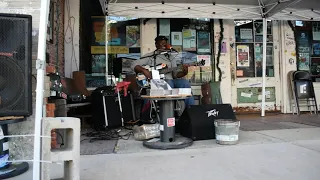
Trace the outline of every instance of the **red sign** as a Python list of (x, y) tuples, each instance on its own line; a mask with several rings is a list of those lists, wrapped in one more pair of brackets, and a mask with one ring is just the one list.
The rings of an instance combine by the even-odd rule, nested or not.
[(175, 118), (167, 118), (167, 127), (174, 127), (175, 125)]

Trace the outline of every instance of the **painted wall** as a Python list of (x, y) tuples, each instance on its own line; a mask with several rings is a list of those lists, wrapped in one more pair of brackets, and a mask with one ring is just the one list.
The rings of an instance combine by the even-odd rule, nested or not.
[(282, 96), (281, 111), (283, 113), (291, 113), (292, 111), (290, 104), (290, 97), (288, 92), (291, 91), (288, 87), (288, 73), (291, 71), (295, 71), (297, 70), (296, 57), (296, 52), (295, 48), (296, 44), (294, 38), (294, 33), (287, 21), (281, 21), (281, 26), (280, 24), (281, 29), (280, 32), (281, 36), (280, 37), (281, 41), (280, 46), (281, 65), (280, 67), (281, 75), (281, 79), (283, 83), (281, 83), (281, 98)]
[(65, 77), (67, 77), (71, 78), (72, 76), (72, 72), (74, 71), (78, 71), (79, 69), (80, 56), (79, 52), (79, 47), (80, 43), (79, 39), (80, 35), (80, 4), (80, 0), (66, 0), (65, 3), (65, 9), (64, 14), (65, 12), (64, 20), (65, 42), (64, 46), (65, 48), (65, 52), (64, 56), (65, 58)]
[[(221, 86), (222, 99), (223, 103), (232, 103), (232, 96), (231, 81), (232, 83), (231, 68), (232, 64), (231, 60), (235, 53), (234, 49), (231, 47), (235, 47), (233, 46), (232, 46), (234, 42), (234, 21), (232, 20), (223, 20), (223, 38), (222, 42), (226, 43), (227, 53), (221, 53), (220, 57), (220, 61), (218, 66), (221, 70), (222, 77)], [(214, 43), (215, 53), (215, 79), (218, 80), (219, 78), (219, 73), (217, 67), (217, 61), (218, 55), (217, 57), (218, 51), (217, 50), (220, 37), (221, 30), (219, 20), (214, 20), (214, 39), (215, 45)]]

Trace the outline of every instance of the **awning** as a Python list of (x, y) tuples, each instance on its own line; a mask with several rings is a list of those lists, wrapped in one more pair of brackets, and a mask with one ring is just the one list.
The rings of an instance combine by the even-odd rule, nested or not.
[(320, 4), (319, 0), (212, 0), (196, 0), (198, 1), (190, 0), (123, 0), (100, 0), (102, 7), (104, 13), (109, 16), (115, 16), (135, 18), (200, 18), (223, 19), (258, 19), (267, 18), (271, 20), (306, 20), (315, 21), (320, 20)]

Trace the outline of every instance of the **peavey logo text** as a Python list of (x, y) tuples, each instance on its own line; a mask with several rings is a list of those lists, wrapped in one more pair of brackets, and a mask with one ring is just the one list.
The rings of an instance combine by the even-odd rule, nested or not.
[(212, 116), (217, 117), (219, 113), (220, 112), (215, 109), (214, 109), (206, 112), (208, 115), (208, 117)]

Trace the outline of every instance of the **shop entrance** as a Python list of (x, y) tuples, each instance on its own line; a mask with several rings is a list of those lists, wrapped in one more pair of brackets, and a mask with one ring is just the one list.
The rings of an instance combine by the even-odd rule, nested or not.
[[(233, 53), (231, 53), (230, 63), (231, 79), (231, 101), (233, 106), (238, 113), (257, 112), (261, 112), (262, 90), (262, 70), (263, 48), (263, 24), (262, 20), (234, 20), (234, 40)], [(268, 21), (267, 34), (267, 57), (266, 80), (266, 111), (280, 111), (280, 88), (279, 65), (280, 61), (279, 52), (279, 26), (277, 22), (273, 21)]]

